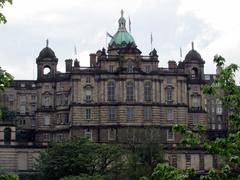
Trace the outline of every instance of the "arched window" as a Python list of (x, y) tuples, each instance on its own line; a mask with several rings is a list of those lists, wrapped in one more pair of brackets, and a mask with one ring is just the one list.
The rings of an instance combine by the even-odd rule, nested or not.
[(107, 93), (108, 101), (114, 101), (115, 99), (115, 83), (113, 81), (109, 81), (111, 82), (108, 82)]
[(51, 68), (49, 66), (45, 66), (43, 70), (43, 74), (45, 75), (49, 75), (51, 71)]
[(129, 101), (133, 101), (134, 99), (134, 85), (132, 81), (128, 81), (126, 87), (126, 100)]
[(192, 67), (191, 73), (191, 77), (192, 79), (196, 79), (198, 76), (198, 69), (194, 67), (193, 69)]
[(147, 101), (151, 101), (152, 99), (152, 82), (150, 81), (146, 81), (144, 84), (144, 100)]
[(9, 128), (5, 128), (4, 131), (4, 144), (10, 144), (11, 142), (11, 129)]

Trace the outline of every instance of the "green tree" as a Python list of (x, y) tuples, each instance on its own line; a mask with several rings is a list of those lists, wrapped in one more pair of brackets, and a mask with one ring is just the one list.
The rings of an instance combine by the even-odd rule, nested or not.
[(0, 66), (0, 90), (4, 90), (4, 88), (9, 86), (10, 85), (10, 81), (13, 80), (13, 76), (11, 74), (7, 73), (7, 71), (2, 69)]
[(150, 180), (148, 179), (155, 180), (184, 180), (195, 175), (194, 171), (191, 169), (185, 170), (181, 170), (171, 166), (164, 164), (158, 164), (154, 170), (150, 178), (145, 177), (141, 177), (140, 180)]
[[(0, 9), (1, 9), (6, 5), (4, 4), (8, 3), (12, 4), (12, 0), (0, 0)], [(0, 23), (6, 23), (7, 21), (5, 16), (0, 12)]]
[(70, 176), (61, 178), (60, 180), (104, 180), (104, 178), (103, 177), (98, 175), (97, 176), (93, 176), (84, 175), (80, 176)]
[(47, 178), (53, 180), (57, 180), (63, 177), (68, 176), (80, 176), (85, 174), (90, 176), (101, 175), (107, 179), (116, 179), (115, 177), (119, 176), (119, 173), (124, 164), (124, 151), (118, 146), (109, 145), (105, 144), (99, 144), (88, 141), (90, 140), (79, 138), (73, 138), (62, 141), (64, 142), (53, 143), (44, 151), (40, 155), (37, 161), (37, 168), (40, 172), (43, 179)]

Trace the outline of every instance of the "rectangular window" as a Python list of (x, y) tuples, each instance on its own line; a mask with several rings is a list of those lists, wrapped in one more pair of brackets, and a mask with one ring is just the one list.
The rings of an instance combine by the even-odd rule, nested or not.
[(31, 95), (31, 99), (32, 101), (36, 101), (36, 95)]
[(212, 126), (212, 130), (215, 130), (216, 128), (216, 126), (213, 122)]
[(109, 120), (116, 120), (116, 108), (114, 107), (109, 107), (108, 110), (108, 114)]
[(127, 107), (127, 120), (133, 120), (134, 116), (134, 108), (132, 107)]
[(191, 155), (190, 154), (186, 154), (186, 168), (191, 168)]
[(20, 104), (26, 104), (26, 96), (20, 96)]
[(174, 136), (174, 130), (173, 132), (172, 128), (168, 129), (167, 130), (167, 141), (174, 141), (175, 137)]
[(87, 88), (85, 91), (85, 97), (87, 102), (91, 101), (91, 100), (92, 96), (91, 98), (92, 92), (90, 88)]
[(173, 121), (174, 117), (173, 116), (173, 110), (172, 109), (168, 109), (167, 112), (167, 120), (169, 121)]
[(110, 65), (109, 68), (109, 72), (113, 72), (114, 70), (114, 69), (113, 65)]
[(20, 114), (22, 114), (22, 115), (26, 113), (26, 106), (25, 105), (21, 105), (20, 108)]
[(211, 105), (212, 109), (212, 113), (216, 112), (215, 111), (215, 102), (216, 101), (212, 100)]
[(208, 112), (208, 106), (207, 99), (205, 97), (204, 102), (205, 111)]
[(32, 104), (31, 109), (32, 113), (35, 113), (36, 109), (36, 105), (34, 104)]
[(89, 84), (91, 83), (91, 79), (88, 75), (86, 78), (86, 83)]
[(147, 101), (151, 101), (152, 99), (152, 83), (149, 81), (148, 81), (144, 83), (144, 100)]
[(108, 140), (116, 140), (116, 129), (112, 128), (110, 129), (108, 129)]
[(210, 75), (205, 75), (205, 80), (210, 80)]
[(144, 108), (144, 120), (152, 120), (152, 107), (147, 107), (149, 106), (145, 107)]
[(199, 96), (193, 96), (192, 99), (192, 107), (196, 108), (199, 107), (200, 107), (200, 100)]
[(167, 85), (172, 85), (172, 78), (171, 77), (167, 77)]
[(44, 125), (50, 125), (50, 116), (49, 115), (45, 115), (44, 118)]
[(13, 95), (9, 95), (9, 101), (12, 102), (14, 101), (14, 96)]
[(223, 114), (222, 113), (222, 101), (218, 99), (216, 101), (216, 113), (219, 115)]
[(149, 73), (150, 71), (150, 66), (146, 66), (146, 73)]
[(172, 101), (172, 90), (173, 92), (172, 88), (167, 88), (167, 101)]
[(88, 120), (90, 120), (92, 117), (91, 113), (91, 109), (87, 108), (85, 114), (85, 118)]
[(20, 87), (21, 86), (23, 89), (25, 87), (25, 83), (21, 83)]

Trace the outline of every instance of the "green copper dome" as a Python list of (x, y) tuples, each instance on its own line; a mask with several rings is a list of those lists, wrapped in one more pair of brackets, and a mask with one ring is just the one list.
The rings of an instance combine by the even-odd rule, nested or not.
[(110, 46), (114, 43), (118, 45), (124, 44), (124, 43), (128, 44), (131, 43), (135, 44), (134, 38), (126, 31), (118, 31), (112, 38), (109, 44)]
[(109, 46), (112, 46), (113, 44), (118, 45), (127, 44), (131, 44), (135, 45), (135, 43), (134, 39), (131, 35), (131, 34), (127, 32), (125, 24), (126, 24), (126, 21), (124, 17), (123, 16), (123, 9), (121, 12), (121, 16), (119, 20), (118, 19), (119, 26), (118, 30), (112, 38), (109, 44)]

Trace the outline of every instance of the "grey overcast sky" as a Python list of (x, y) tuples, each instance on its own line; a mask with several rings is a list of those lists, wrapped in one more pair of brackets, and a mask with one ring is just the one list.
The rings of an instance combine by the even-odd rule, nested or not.
[[(6, 5), (3, 11), (9, 22), (4, 25), (0, 25), (0, 65), (9, 72), (17, 79), (36, 79), (36, 58), (41, 50), (46, 46), (46, 39), (49, 38), (49, 46), (54, 50), (56, 55), (59, 59), (58, 68), (59, 71), (64, 71), (64, 60), (68, 58), (73, 58), (74, 54), (74, 43), (77, 46), (78, 58), (82, 67), (89, 65), (89, 53), (93, 53), (106, 46), (106, 31), (113, 35), (117, 30), (118, 24), (117, 22), (122, 8), (127, 21), (130, 16), (131, 22), (132, 34), (137, 44), (143, 55), (148, 55), (150, 51), (150, 35), (152, 32), (153, 38), (153, 46), (158, 52), (160, 62), (159, 67), (166, 67), (168, 60), (173, 60), (180, 61), (180, 56), (179, 49), (182, 48), (183, 58), (191, 48), (191, 42), (194, 41), (195, 48), (201, 55), (206, 62), (205, 67), (205, 73), (215, 73), (215, 67), (212, 62), (214, 54), (218, 54), (222, 55), (226, 58), (228, 63), (235, 63), (239, 64), (240, 54), (240, 21), (239, 0), (142, 0), (56, 0), (14, 0), (12, 5)], [(236, 79), (240, 83), (239, 72)]]

